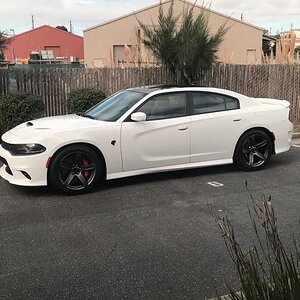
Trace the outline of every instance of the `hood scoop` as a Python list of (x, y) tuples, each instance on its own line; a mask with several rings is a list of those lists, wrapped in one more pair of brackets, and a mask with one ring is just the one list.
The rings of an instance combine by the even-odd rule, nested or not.
[[(34, 129), (38, 130), (45, 130), (50, 128), (48, 127), (38, 127)], [(35, 125), (33, 123), (29, 121), (29, 122), (26, 123), (27, 128), (28, 127), (31, 127)]]

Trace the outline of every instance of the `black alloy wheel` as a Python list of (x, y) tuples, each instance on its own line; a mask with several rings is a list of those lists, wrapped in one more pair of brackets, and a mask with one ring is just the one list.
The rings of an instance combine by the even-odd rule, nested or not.
[(272, 154), (273, 146), (271, 139), (267, 133), (261, 130), (250, 130), (245, 134), (241, 137), (237, 145), (235, 153), (234, 160), (243, 170), (249, 171), (253, 171), (258, 170), (264, 167), (269, 161)]
[(71, 145), (61, 150), (54, 158), (51, 164), (49, 172), (51, 182), (57, 190), (71, 194), (80, 194), (91, 190), (97, 182), (99, 182), (102, 176), (102, 166), (101, 161), (98, 156), (93, 150), (86, 146), (80, 145)]

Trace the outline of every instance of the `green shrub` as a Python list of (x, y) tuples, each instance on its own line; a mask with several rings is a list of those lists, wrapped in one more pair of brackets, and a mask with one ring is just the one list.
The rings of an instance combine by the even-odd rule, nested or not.
[(44, 115), (44, 105), (40, 96), (38, 96), (22, 93), (12, 93), (7, 95), (0, 97), (0, 133), (1, 135), (6, 131), (10, 129), (23, 122), (41, 117)]
[(80, 113), (84, 112), (105, 98), (105, 95), (103, 91), (92, 88), (84, 88), (76, 90), (75, 90), (69, 93), (67, 100), (67, 109), (68, 113)]

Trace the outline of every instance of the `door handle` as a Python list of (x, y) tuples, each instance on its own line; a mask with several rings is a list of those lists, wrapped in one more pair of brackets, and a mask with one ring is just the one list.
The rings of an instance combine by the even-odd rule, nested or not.
[(233, 122), (238, 122), (242, 120), (243, 119), (233, 119)]
[(188, 129), (188, 126), (186, 125), (182, 125), (178, 127), (179, 132), (180, 131), (183, 131)]

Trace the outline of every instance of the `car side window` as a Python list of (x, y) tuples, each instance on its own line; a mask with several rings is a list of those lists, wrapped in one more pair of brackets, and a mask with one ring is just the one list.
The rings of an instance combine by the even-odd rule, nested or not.
[(228, 110), (237, 109), (239, 108), (239, 103), (237, 99), (224, 95), (220, 94), (208, 93), (197, 93), (193, 92), (192, 95), (193, 110), (193, 114), (199, 114), (215, 112)]
[(147, 120), (155, 120), (171, 118), (180, 117), (186, 115), (186, 93), (169, 93), (165, 94), (158, 95), (153, 97), (138, 109), (139, 112), (143, 112), (147, 115)]

